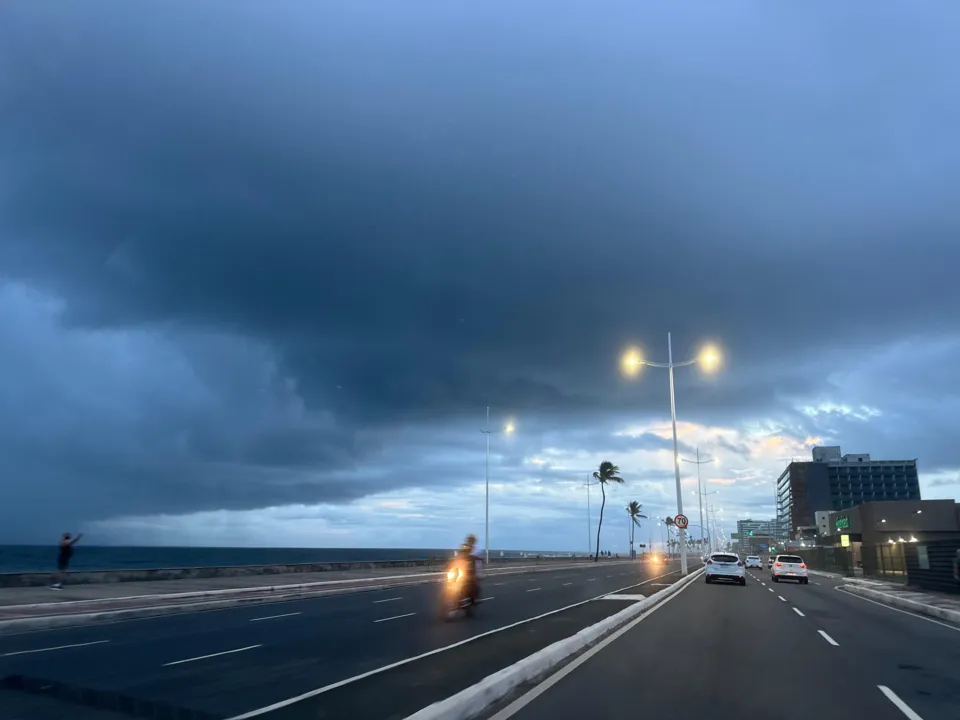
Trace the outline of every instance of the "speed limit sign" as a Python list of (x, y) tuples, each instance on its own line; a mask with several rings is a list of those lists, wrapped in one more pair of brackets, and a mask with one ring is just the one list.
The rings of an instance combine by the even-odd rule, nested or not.
[(688, 518), (684, 514), (679, 514), (675, 516), (674, 521), (676, 525), (679, 529), (683, 530), (687, 529), (689, 522)]

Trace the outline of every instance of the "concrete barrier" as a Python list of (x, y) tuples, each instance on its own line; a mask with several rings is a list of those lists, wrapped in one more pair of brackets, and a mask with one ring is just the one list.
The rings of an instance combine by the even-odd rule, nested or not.
[[(419, 567), (428, 568), (440, 568), (450, 561), (450, 556), (417, 559), (380, 561), (369, 561), (267, 565), (171, 568), (101, 570), (97, 571), (72, 571), (67, 573), (67, 584), (72, 585), (98, 583), (134, 582), (232, 577), (280, 575)], [(0, 588), (19, 587), (44, 587), (51, 582), (52, 572), (40, 573), (0, 573)], [(519, 558), (491, 558), (491, 566), (508, 566), (512, 564), (528, 564), (586, 561), (590, 558), (538, 557)]]
[(523, 685), (534, 682), (552, 673), (553, 669), (573, 656), (586, 650), (621, 627), (625, 632), (627, 624), (686, 586), (701, 575), (702, 567), (668, 587), (574, 635), (551, 645), (516, 663), (485, 678), (478, 683), (442, 701), (433, 704), (410, 716), (405, 720), (469, 720), (484, 715), (489, 707), (505, 698)]

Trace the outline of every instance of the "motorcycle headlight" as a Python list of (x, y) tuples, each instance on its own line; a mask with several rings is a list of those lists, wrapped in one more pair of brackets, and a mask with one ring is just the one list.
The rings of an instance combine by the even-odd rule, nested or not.
[(451, 581), (455, 579), (456, 577), (456, 573), (454, 570), (450, 570), (447, 574), (447, 579)]

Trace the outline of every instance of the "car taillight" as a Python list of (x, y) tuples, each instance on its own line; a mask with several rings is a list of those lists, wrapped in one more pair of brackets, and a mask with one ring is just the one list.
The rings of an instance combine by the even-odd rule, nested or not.
[(707, 562), (708, 566), (709, 564), (713, 564), (713, 561), (712, 560), (708, 560)]
[(775, 565), (777, 567), (781, 567), (783, 563), (779, 562), (776, 562)]
[(807, 569), (807, 566), (805, 564), (801, 564), (800, 567), (802, 569)]
[(739, 567), (743, 567), (743, 563), (739, 561), (738, 560), (737, 566)]

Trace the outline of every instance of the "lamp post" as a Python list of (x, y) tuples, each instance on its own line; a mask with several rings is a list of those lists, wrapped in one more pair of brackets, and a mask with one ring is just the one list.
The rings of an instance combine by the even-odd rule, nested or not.
[(592, 554), (592, 521), (591, 516), (590, 493), (590, 487), (600, 483), (596, 482), (591, 482), (589, 481), (583, 484), (587, 490), (587, 507), (588, 529), (588, 555)]
[[(671, 333), (668, 333), (668, 360), (665, 364), (645, 360), (639, 350), (633, 349), (627, 351), (620, 362), (625, 375), (636, 375), (643, 366), (655, 367), (668, 369), (674, 455), (673, 460), (674, 465), (678, 514), (683, 514), (683, 506), (679, 462), (676, 419), (674, 368), (692, 365), (699, 363), (706, 371), (713, 372), (720, 366), (720, 352), (715, 346), (706, 346), (696, 358), (678, 362), (673, 361)], [(679, 549), (681, 557), (681, 575), (688, 575), (685, 535), (685, 529), (679, 529)]]
[[(713, 534), (709, 527), (710, 523), (708, 521), (707, 534), (708, 547), (712, 553), (713, 550)], [(705, 492), (707, 493), (699, 492), (695, 492), (700, 496), (701, 508), (702, 513), (702, 498), (712, 495), (719, 494), (720, 492), (718, 489), (717, 491)], [(708, 516), (710, 512), (708, 507)]]
[[(491, 433), (496, 432), (490, 429), (490, 407), (487, 405), (485, 427), (481, 431), (485, 436), (486, 440), (485, 463), (485, 562), (488, 567), (490, 562), (489, 523), (489, 471), (490, 439)], [(513, 433), (514, 427), (513, 423), (508, 423), (498, 431), (507, 434)]]
[(702, 542), (704, 529), (703, 520), (702, 495), (703, 491), (701, 481), (700, 465), (711, 463), (715, 461), (713, 458), (705, 460), (700, 460), (699, 449), (697, 446), (696, 451), (696, 461), (692, 460), (682, 459), (686, 462), (697, 465), (698, 497), (701, 539)]

